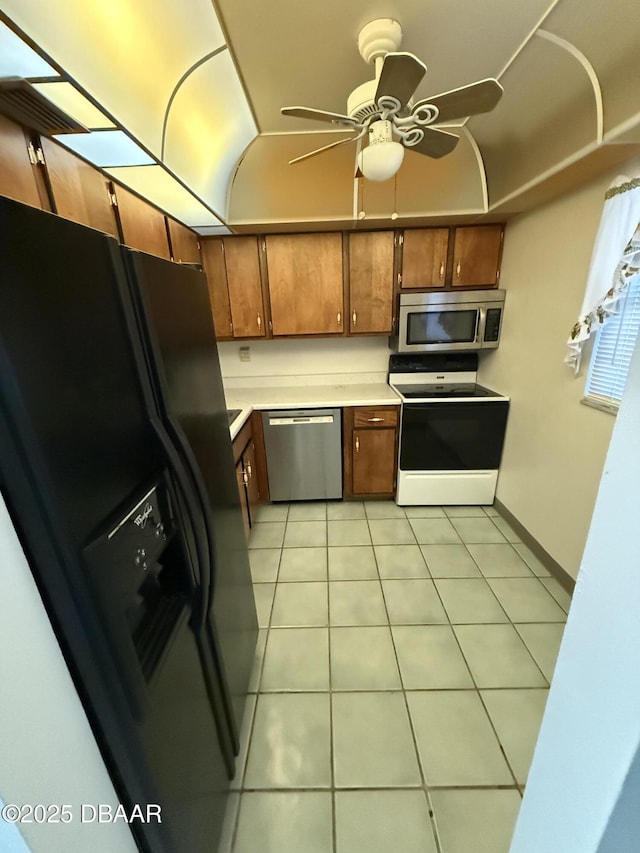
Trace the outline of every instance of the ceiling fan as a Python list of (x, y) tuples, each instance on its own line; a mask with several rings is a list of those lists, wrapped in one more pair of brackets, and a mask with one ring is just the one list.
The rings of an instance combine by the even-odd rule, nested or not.
[(346, 115), (301, 106), (283, 107), (280, 112), (284, 115), (327, 122), (348, 129), (356, 134), (294, 158), (289, 164), (297, 163), (340, 145), (368, 137), (367, 144), (357, 155), (356, 177), (363, 176), (371, 180), (383, 181), (393, 176), (400, 168), (406, 148), (433, 158), (439, 158), (453, 151), (459, 140), (459, 136), (432, 126), (492, 110), (500, 100), (504, 90), (497, 80), (489, 78), (415, 102), (411, 98), (428, 69), (414, 54), (398, 51), (402, 37), (401, 25), (393, 19), (377, 19), (366, 25), (359, 33), (358, 48), (364, 60), (375, 65), (375, 79), (358, 86), (348, 97)]

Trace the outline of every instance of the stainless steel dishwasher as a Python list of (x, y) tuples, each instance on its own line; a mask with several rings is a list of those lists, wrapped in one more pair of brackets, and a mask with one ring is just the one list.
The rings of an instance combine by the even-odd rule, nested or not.
[(306, 409), (271, 411), (263, 411), (263, 422), (270, 495), (272, 501), (285, 501), (342, 498), (342, 464), (341, 413), (339, 409)]

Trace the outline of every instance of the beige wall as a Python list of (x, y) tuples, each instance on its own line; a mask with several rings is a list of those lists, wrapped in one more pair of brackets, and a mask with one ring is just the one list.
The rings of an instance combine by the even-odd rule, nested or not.
[(506, 229), (501, 282), (507, 293), (504, 326), (500, 349), (482, 358), (479, 381), (511, 396), (512, 401), (497, 497), (554, 559), (573, 577), (577, 575), (615, 417), (580, 404), (584, 389), (585, 373), (577, 378), (563, 362), (566, 338), (580, 310), (594, 238), (598, 227), (606, 188), (617, 174), (640, 175), (640, 160), (636, 159), (554, 202), (511, 220)]

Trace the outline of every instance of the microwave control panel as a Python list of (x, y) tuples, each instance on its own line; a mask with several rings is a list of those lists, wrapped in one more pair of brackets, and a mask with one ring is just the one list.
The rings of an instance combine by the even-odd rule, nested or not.
[(484, 342), (496, 342), (499, 340), (502, 309), (500, 308), (488, 308), (486, 312), (486, 318), (484, 338)]

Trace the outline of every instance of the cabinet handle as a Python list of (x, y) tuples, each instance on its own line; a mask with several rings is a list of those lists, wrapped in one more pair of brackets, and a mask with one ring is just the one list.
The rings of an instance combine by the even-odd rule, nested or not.
[(372, 423), (376, 422), (380, 422), (384, 420), (382, 417), (372, 417), (367, 419), (368, 422), (372, 422)]
[(357, 324), (357, 312), (354, 310), (352, 314), (352, 320), (353, 326), (356, 326)]
[(259, 330), (261, 329), (262, 323), (261, 317), (259, 313), (257, 316), (257, 325)]
[(356, 452), (359, 452), (359, 447), (360, 445), (358, 436), (356, 436), (355, 439), (355, 448)]
[(461, 263), (459, 260), (456, 267), (456, 275), (459, 280), (461, 273)]
[(247, 473), (245, 469), (243, 469), (243, 481), (246, 486), (248, 483), (248, 478)]
[(246, 468), (248, 475), (249, 478), (252, 478), (252, 467), (250, 463), (247, 463), (247, 468)]
[(337, 315), (337, 325), (340, 325), (341, 323), (341, 312), (338, 312)]
[(442, 279), (444, 275), (444, 271), (445, 267), (444, 263), (441, 263), (440, 267), (439, 276)]

